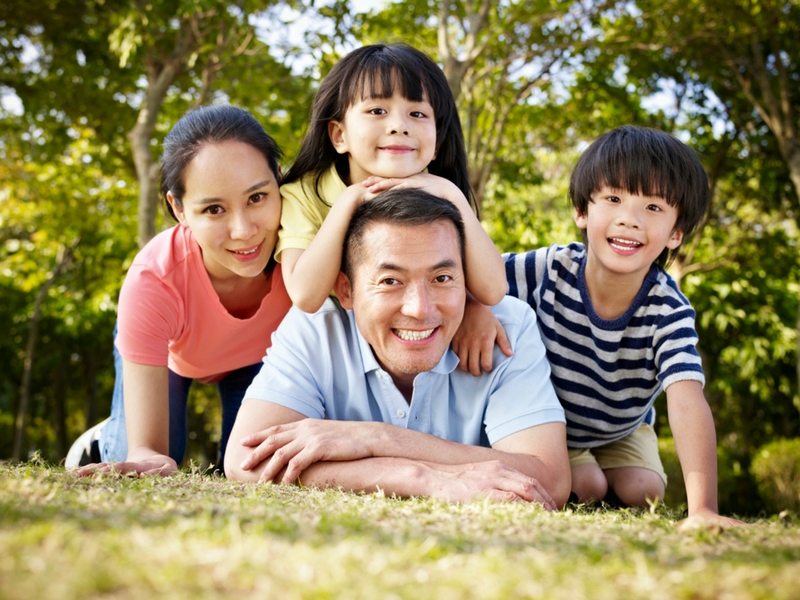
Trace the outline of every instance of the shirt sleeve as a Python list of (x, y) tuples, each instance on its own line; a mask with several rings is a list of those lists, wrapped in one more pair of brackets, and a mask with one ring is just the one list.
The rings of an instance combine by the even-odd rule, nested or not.
[(281, 252), (287, 248), (294, 248), (304, 250), (309, 246), (322, 224), (330, 209), (315, 194), (313, 188), (314, 182), (307, 178), (281, 186), (282, 204), (281, 226), (275, 252), (276, 260), (280, 261)]
[[(513, 319), (501, 318), (501, 322), (507, 331), (517, 331), (511, 340), (514, 354), (501, 363), (496, 382), (491, 392), (485, 416), (486, 433), (490, 443), (494, 444), (502, 438), (527, 428), (551, 422), (566, 423), (565, 416), (550, 379), (550, 367), (537, 325), (534, 311), (527, 307), (515, 307), (514, 317), (520, 316), (515, 325)], [(495, 360), (502, 356), (496, 349)]]
[(175, 292), (147, 267), (134, 264), (129, 271), (121, 289), (118, 310), (118, 332), (115, 340), (115, 344), (123, 358), (131, 362), (153, 366), (168, 366), (169, 343), (177, 334), (178, 324), (182, 322), (182, 302)]
[(272, 345), (265, 357), (260, 371), (244, 394), (244, 398), (252, 398), (275, 403), (300, 413), (309, 418), (325, 418), (325, 409), (323, 387), (320, 382), (330, 379), (330, 369), (326, 360), (325, 343), (310, 320), (320, 314), (308, 315), (293, 307), (273, 335)]

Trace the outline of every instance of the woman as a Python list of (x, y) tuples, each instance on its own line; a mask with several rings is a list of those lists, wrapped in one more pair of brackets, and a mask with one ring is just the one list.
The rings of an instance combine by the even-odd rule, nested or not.
[(156, 236), (139, 252), (129, 270), (120, 294), (115, 349), (116, 380), (110, 419), (83, 434), (73, 446), (65, 464), (69, 468), (93, 461), (76, 472), (82, 475), (112, 468), (124, 472), (167, 475), (177, 470), (186, 446), (186, 404), (192, 379), (218, 384), (223, 408), (219, 464), (221, 470), (226, 444), (244, 393), (258, 369), (273, 332), (291, 306), (279, 267), (272, 259), (281, 213), (279, 147), (250, 114), (232, 106), (198, 108), (180, 119), (165, 139), (162, 160), (161, 192), (167, 208), (178, 225)]

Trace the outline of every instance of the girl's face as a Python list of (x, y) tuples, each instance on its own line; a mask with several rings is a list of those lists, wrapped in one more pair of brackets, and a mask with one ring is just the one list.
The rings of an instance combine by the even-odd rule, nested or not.
[(276, 244), (281, 212), (281, 202), (278, 183), (264, 156), (249, 144), (236, 141), (228, 141), (217, 144), (205, 144), (185, 169), (185, 195), (180, 207), (170, 192), (166, 195), (181, 225), (190, 228), (201, 249), (204, 263), (212, 282), (229, 282), (236, 278), (250, 278), (262, 275)]
[(399, 93), (394, 93), (390, 98), (362, 98), (349, 106), (342, 121), (330, 121), (328, 125), (329, 136), (336, 151), (341, 154), (348, 154), (350, 171), (346, 183), (351, 185), (372, 176), (391, 178), (407, 177), (422, 172), (435, 157), (437, 149), (436, 141), (437, 135), (435, 119), (432, 107), (426, 99), (417, 102), (406, 99)]

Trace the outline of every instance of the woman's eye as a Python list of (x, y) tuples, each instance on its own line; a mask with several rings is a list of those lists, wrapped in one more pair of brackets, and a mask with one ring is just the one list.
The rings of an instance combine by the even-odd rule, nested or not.
[(222, 213), (223, 211), (222, 207), (218, 205), (211, 205), (207, 207), (206, 207), (203, 212), (207, 214), (213, 215), (217, 215)]
[(257, 192), (259, 193), (252, 194), (249, 199), (251, 203), (257, 203), (262, 201), (266, 198), (267, 194), (262, 192)]

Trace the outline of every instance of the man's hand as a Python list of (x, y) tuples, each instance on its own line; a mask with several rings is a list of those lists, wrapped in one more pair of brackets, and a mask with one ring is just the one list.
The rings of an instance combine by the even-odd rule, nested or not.
[[(271, 427), (247, 436), (240, 441), (242, 445), (254, 448), (241, 465), (242, 470), (250, 470), (264, 463), (259, 481), (274, 481), (285, 467), (286, 469), (281, 478), (281, 483), (294, 483), (303, 471), (314, 463), (324, 461), (347, 461), (370, 457), (373, 455), (369, 447), (367, 431), (370, 424), (362, 422), (335, 421), (305, 418), (301, 420)], [(373, 424), (376, 429), (381, 424)]]
[(428, 486), (429, 490), (427, 495), (451, 502), (466, 502), (480, 497), (484, 497), (499, 501), (525, 501), (539, 503), (548, 510), (557, 510), (557, 505), (542, 485), (536, 480), (498, 461), (488, 461), (461, 465), (444, 465), (436, 463), (421, 463), (428, 471), (426, 478), (430, 480)]
[(99, 473), (108, 473), (113, 472), (125, 474), (150, 475), (156, 475), (167, 476), (175, 473), (178, 469), (177, 464), (173, 459), (168, 456), (162, 455), (154, 455), (142, 460), (108, 463), (95, 463), (74, 469), (70, 472), (82, 477), (89, 476)]

